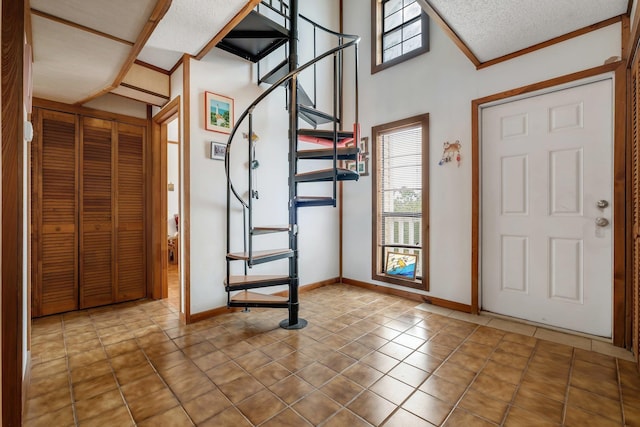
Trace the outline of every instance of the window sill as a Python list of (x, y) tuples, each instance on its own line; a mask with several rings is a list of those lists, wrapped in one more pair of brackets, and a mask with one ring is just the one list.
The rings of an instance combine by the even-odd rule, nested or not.
[(415, 289), (427, 291), (428, 289), (423, 281), (419, 279), (413, 280), (409, 280), (396, 277), (390, 275), (380, 274), (373, 274), (371, 279), (379, 281), (393, 284), (405, 287), (409, 287)]

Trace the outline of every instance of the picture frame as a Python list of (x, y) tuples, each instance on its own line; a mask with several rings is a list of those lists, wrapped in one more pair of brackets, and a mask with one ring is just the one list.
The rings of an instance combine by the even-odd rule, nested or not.
[(368, 166), (368, 161), (362, 160), (356, 163), (355, 161), (345, 161), (345, 168), (351, 171), (356, 171), (356, 166), (358, 169), (357, 171), (360, 176), (367, 176), (369, 175)]
[(396, 252), (388, 252), (387, 254), (385, 266), (385, 274), (392, 276), (400, 277), (404, 279), (415, 280), (416, 276), (417, 256), (416, 254), (411, 254)]
[(210, 158), (216, 160), (224, 160), (226, 155), (226, 148), (227, 148), (226, 144), (222, 143), (218, 143), (213, 141), (211, 141), (210, 152)]
[(234, 125), (234, 100), (231, 98), (211, 92), (205, 92), (204, 97), (204, 121), (206, 130), (226, 134), (230, 134), (231, 130)]
[[(358, 146), (360, 149), (357, 165), (355, 161), (344, 161), (345, 168), (351, 171), (356, 171), (356, 168), (358, 168), (357, 172), (361, 176), (369, 176), (369, 137), (363, 137), (360, 141)], [(353, 146), (355, 142), (351, 142), (346, 144), (347, 147)]]

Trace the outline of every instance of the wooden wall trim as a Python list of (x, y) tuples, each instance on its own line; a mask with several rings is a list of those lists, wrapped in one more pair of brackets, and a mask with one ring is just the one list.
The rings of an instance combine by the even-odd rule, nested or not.
[(37, 16), (65, 25), (105, 38), (109, 39), (116, 42), (130, 46), (134, 46), (133, 42), (129, 41), (95, 29), (55, 16), (43, 11), (34, 8), (30, 8), (31, 14)]
[(634, 16), (630, 16), (630, 22), (632, 22), (632, 30), (629, 35), (627, 42), (627, 48), (622, 47), (628, 54), (626, 58), (626, 64), (627, 68), (630, 68), (634, 59), (636, 55), (638, 46), (640, 42), (640, 3), (635, 11)]
[(614, 125), (613, 158), (614, 162), (613, 191), (613, 274), (614, 278), (613, 291), (613, 344), (621, 348), (631, 344), (625, 339), (626, 331), (631, 328), (627, 316), (626, 289), (627, 263), (626, 265), (627, 229), (626, 213), (627, 209), (626, 187), (627, 183), (626, 169), (627, 161), (626, 135), (627, 115), (627, 77), (626, 66), (623, 62), (619, 62), (615, 73), (614, 102)]
[(480, 138), (479, 107), (484, 104), (532, 92), (615, 71), (614, 130), (614, 219), (613, 242), (614, 257), (613, 288), (614, 295), (613, 308), (614, 312), (613, 339), (615, 346), (625, 346), (625, 331), (629, 326), (625, 317), (625, 261), (626, 255), (624, 251), (626, 244), (626, 162), (625, 157), (626, 147), (626, 75), (619, 71), (626, 65), (622, 60), (589, 69), (480, 98), (472, 101), (472, 237), (471, 260), (472, 269), (471, 286), (471, 311), (476, 314), (479, 309), (479, 245), (480, 219), (479, 214), (480, 202), (479, 185), (480, 179), (479, 152)]
[(2, 239), (0, 263), (1, 263), (0, 317), (1, 323), (1, 380), (2, 412), (1, 417), (3, 426), (18, 426), (22, 425), (23, 339), (22, 331), (23, 325), (23, 258), (23, 149), (23, 62), (25, 29), (24, 25), (25, 9), (24, 0), (3, 0), (1, 4), (0, 34), (1, 46), (1, 79), (0, 99), (2, 100), (0, 116), (1, 136), (1, 183), (2, 213), (0, 234)]
[(81, 106), (68, 104), (39, 98), (33, 98), (33, 106), (44, 109), (74, 114), (107, 120), (114, 120), (120, 122), (141, 126), (147, 126), (148, 120), (116, 113), (113, 113), (104, 111)]
[(196, 60), (200, 60), (214, 48), (229, 32), (251, 12), (260, 1), (261, 0), (249, 0), (245, 6), (219, 31), (195, 56)]
[(139, 65), (141, 66), (149, 69), (166, 75), (170, 75), (169, 71), (149, 63), (136, 59), (133, 64)]
[(183, 118), (181, 122), (183, 130), (183, 169), (181, 177), (183, 181), (183, 208), (181, 212), (182, 218), (182, 229), (181, 234), (182, 244), (181, 248), (182, 256), (182, 263), (184, 283), (184, 294), (185, 316), (186, 323), (191, 323), (190, 266), (190, 177), (190, 153), (191, 111), (190, 107), (191, 99), (190, 68), (191, 55), (183, 55)]
[(154, 30), (160, 21), (169, 9), (172, 0), (158, 0), (155, 7), (136, 40), (116, 77), (111, 85), (74, 104), (77, 105), (82, 105), (96, 98), (109, 92), (119, 86), (130, 69)]

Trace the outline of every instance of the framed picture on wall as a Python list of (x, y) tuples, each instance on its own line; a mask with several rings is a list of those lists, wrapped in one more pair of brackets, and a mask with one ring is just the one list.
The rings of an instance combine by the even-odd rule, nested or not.
[(205, 92), (205, 116), (204, 120), (205, 124), (205, 129), (211, 131), (229, 134), (234, 123), (234, 102), (232, 98), (210, 92)]
[(219, 160), (223, 160), (225, 159), (226, 151), (226, 144), (214, 142), (212, 140), (210, 150), (210, 158), (212, 159)]

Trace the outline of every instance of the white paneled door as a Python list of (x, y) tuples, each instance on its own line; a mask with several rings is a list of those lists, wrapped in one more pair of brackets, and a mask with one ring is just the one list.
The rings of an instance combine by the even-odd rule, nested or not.
[(482, 109), (481, 154), (482, 158), (481, 259), (482, 309), (492, 312), (599, 336), (611, 337), (612, 329), (612, 149), (613, 134), (612, 79), (606, 79), (574, 87), (488, 107)]

